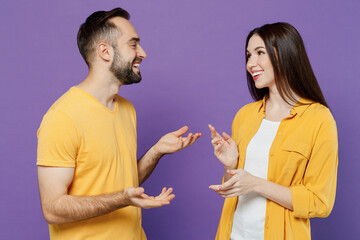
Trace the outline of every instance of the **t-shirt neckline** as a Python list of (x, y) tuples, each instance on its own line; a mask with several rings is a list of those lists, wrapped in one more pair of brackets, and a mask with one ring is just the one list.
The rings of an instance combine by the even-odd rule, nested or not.
[(94, 101), (99, 105), (106, 111), (112, 114), (116, 113), (118, 106), (118, 102), (115, 97), (115, 100), (114, 98), (115, 104), (114, 108), (115, 109), (111, 110), (105, 106), (96, 98), (92, 95), (86, 91), (78, 87), (74, 86), (70, 88), (83, 93), (86, 95)]

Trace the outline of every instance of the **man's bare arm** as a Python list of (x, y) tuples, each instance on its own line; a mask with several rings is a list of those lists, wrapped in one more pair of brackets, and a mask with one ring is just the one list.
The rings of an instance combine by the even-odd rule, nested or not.
[(171, 188), (167, 190), (164, 188), (159, 196), (155, 197), (150, 197), (144, 194), (144, 188), (136, 188), (130, 187), (121, 192), (118, 192), (96, 196), (75, 196), (67, 194), (67, 190), (72, 181), (74, 172), (74, 168), (47, 167), (39, 166), (38, 169), (38, 176), (40, 195), (42, 208), (45, 219), (50, 224), (57, 224), (73, 222), (98, 216), (114, 211), (120, 208), (132, 205), (143, 208), (151, 208), (160, 207), (169, 204), (170, 202), (175, 196), (171, 194), (172, 190)]

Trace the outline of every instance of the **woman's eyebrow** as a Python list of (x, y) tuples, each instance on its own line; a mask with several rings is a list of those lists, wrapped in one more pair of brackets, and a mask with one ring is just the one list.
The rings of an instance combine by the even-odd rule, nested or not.
[(254, 50), (257, 50), (262, 48), (265, 49), (265, 47), (261, 46), (256, 47)]
[[(265, 49), (265, 47), (261, 46), (259, 46), (255, 48), (254, 51), (261, 49)], [(246, 52), (249, 52), (249, 50), (246, 50)]]

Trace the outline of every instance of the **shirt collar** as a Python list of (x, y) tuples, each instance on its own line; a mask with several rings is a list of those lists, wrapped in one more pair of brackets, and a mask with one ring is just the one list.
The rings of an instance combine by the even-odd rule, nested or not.
[[(300, 116), (302, 116), (302, 115), (309, 106), (313, 103), (314, 103), (313, 101), (303, 98), (301, 98), (293, 107), (290, 112), (290, 116), (293, 116), (297, 114)], [(268, 97), (266, 94), (261, 101), (261, 103), (259, 106), (258, 112), (261, 112), (265, 114), (265, 107), (266, 101)]]
[(303, 98), (301, 98), (293, 107), (290, 112), (290, 115), (294, 115), (297, 114), (301, 117), (305, 111), (310, 105), (314, 103), (313, 101)]
[(258, 112), (261, 112), (265, 114), (265, 109), (266, 99), (268, 98), (266, 94), (261, 101), (261, 103), (259, 107)]

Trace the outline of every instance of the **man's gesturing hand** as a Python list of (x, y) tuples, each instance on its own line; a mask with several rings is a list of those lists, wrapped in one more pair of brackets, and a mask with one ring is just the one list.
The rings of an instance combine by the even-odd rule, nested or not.
[(209, 127), (211, 134), (212, 141), (211, 142), (214, 148), (214, 154), (220, 161), (223, 165), (224, 165), (225, 169), (232, 169), (236, 168), (237, 163), (239, 154), (238, 155), (238, 150), (235, 142), (231, 138), (228, 134), (224, 133), (223, 132), (223, 136), (222, 136), (217, 132), (213, 126), (209, 124)]
[(155, 208), (170, 204), (170, 201), (176, 196), (173, 194), (171, 194), (173, 189), (171, 188), (167, 189), (163, 188), (161, 193), (157, 196), (156, 197), (152, 196), (149, 196), (144, 193), (144, 188), (140, 187), (136, 188), (132, 187), (128, 187), (130, 188), (126, 188), (124, 192), (129, 201), (131, 205), (146, 209), (151, 208)]
[(186, 138), (181, 135), (185, 134), (188, 130), (188, 126), (184, 126), (178, 130), (167, 134), (162, 137), (161, 138), (154, 146), (155, 151), (161, 154), (173, 153), (181, 150), (193, 144), (202, 134), (200, 133), (189, 133)]

